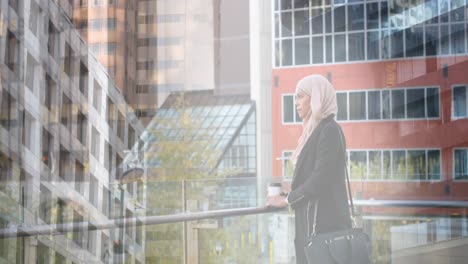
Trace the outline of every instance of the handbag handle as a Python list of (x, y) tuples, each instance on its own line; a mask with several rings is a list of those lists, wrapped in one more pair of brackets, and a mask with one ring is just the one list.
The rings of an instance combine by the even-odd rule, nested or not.
[[(351, 207), (351, 217), (355, 219), (355, 213), (353, 200), (351, 190), (350, 182), (349, 178), (348, 167), (346, 151), (346, 147), (345, 138), (343, 133), (340, 128), (340, 141), (342, 145), (344, 150), (345, 170), (346, 179), (347, 185), (347, 192)], [(312, 236), (316, 234), (317, 215), (318, 207), (318, 200), (315, 201), (314, 212), (314, 216), (312, 229), (312, 233), (310, 233), (308, 229), (308, 235), (312, 235)], [(308, 202), (307, 211), (307, 225), (309, 229), (309, 215), (310, 201)]]

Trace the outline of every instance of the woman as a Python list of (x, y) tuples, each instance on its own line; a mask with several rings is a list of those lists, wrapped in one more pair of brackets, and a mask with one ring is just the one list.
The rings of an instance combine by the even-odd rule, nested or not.
[(296, 258), (298, 264), (306, 264), (307, 262), (304, 252), (304, 248), (307, 244), (307, 236), (312, 234), (315, 202), (318, 200), (316, 233), (323, 233), (350, 228), (351, 224), (345, 182), (345, 146), (341, 129), (334, 119), (337, 112), (337, 103), (335, 90), (329, 81), (321, 75), (310, 75), (299, 81), (296, 88), (296, 108), (299, 115), (303, 120), (303, 131), (298, 141), (298, 145), (292, 156), (292, 160), (295, 165), (295, 169), (290, 192), (287, 196), (272, 196), (267, 198), (267, 205), (277, 207), (285, 207), (289, 205), (295, 210), (295, 240)]

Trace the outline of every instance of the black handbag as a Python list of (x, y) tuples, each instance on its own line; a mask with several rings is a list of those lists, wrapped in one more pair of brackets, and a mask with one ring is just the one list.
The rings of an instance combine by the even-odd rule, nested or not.
[[(317, 234), (316, 231), (318, 200), (315, 201), (313, 225), (312, 226), (312, 233), (309, 234), (308, 240), (308, 244), (304, 249), (308, 264), (371, 264), (370, 255), (371, 243), (367, 234), (360, 228), (353, 228), (326, 233)], [(349, 198), (351, 205), (351, 214), (353, 218), (355, 217), (353, 200), (352, 197), (347, 169), (345, 169), (346, 173), (347, 189)], [(341, 140), (343, 145), (345, 146), (342, 135)]]

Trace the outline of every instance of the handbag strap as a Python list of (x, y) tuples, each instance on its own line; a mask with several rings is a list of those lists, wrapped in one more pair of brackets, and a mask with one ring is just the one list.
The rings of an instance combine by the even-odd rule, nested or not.
[(344, 151), (345, 169), (346, 180), (347, 184), (347, 188), (348, 198), (350, 202), (351, 211), (351, 215), (353, 219), (356, 216), (354, 206), (353, 199), (351, 191), (351, 187), (349, 177), (348, 169), (348, 165), (346, 151), (346, 147), (345, 138), (343, 133), (340, 128), (340, 140), (343, 146)]

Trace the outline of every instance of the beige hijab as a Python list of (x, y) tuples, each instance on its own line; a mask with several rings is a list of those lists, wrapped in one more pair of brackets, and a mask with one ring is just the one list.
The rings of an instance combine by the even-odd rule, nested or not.
[(298, 141), (298, 145), (292, 156), (292, 160), (293, 164), (296, 164), (298, 157), (307, 141), (320, 122), (331, 114), (337, 114), (337, 102), (335, 89), (329, 81), (324, 77), (320, 75), (309, 75), (299, 81), (296, 87), (296, 95), (300, 91), (311, 97), (310, 104), (310, 111), (304, 119), (303, 122), (303, 131)]

